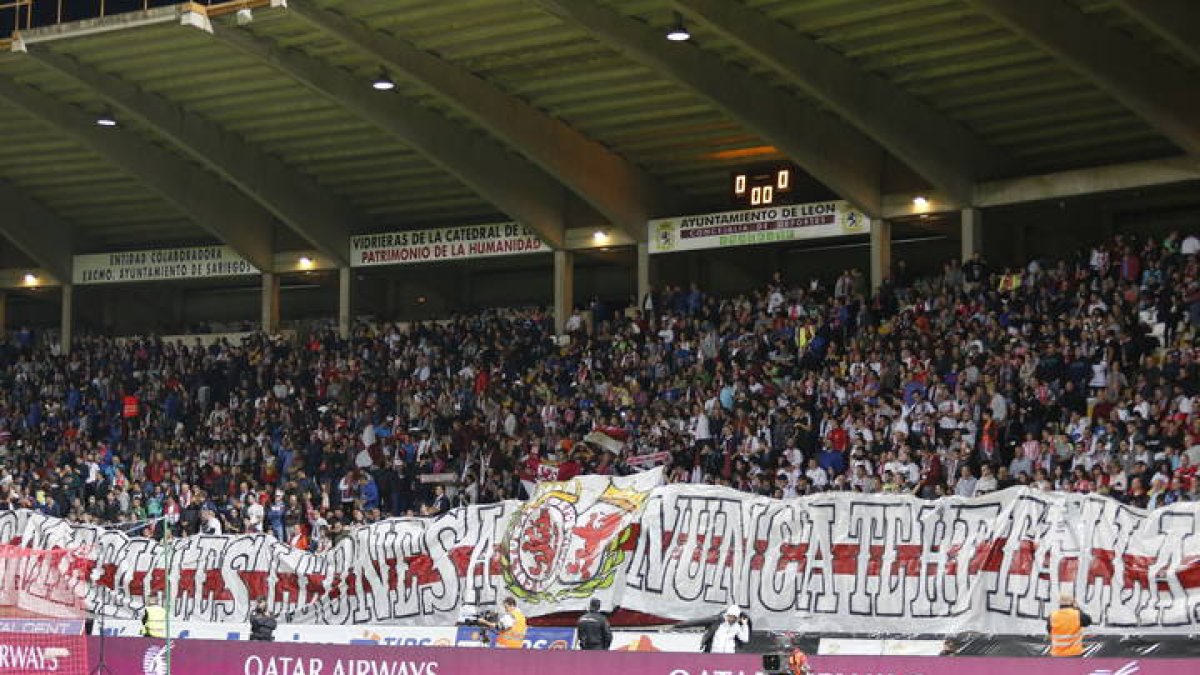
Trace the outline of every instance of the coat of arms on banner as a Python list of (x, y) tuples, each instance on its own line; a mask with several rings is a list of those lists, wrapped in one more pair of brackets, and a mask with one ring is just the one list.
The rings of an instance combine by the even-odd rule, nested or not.
[(676, 228), (676, 224), (674, 221), (664, 222), (659, 224), (656, 232), (658, 251), (668, 251), (673, 250), (675, 246)]
[(501, 565), (507, 587), (516, 596), (531, 603), (554, 602), (562, 599), (591, 597), (598, 590), (612, 588), (626, 556), (624, 545), (632, 536), (631, 526), (636, 522), (652, 489), (661, 483), (661, 469), (625, 478), (606, 479), (601, 486), (595, 478), (540, 484), (533, 497), (513, 515), (501, 554)]

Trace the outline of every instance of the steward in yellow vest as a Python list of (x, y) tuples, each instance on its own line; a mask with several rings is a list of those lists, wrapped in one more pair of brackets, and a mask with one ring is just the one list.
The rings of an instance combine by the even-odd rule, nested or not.
[(157, 598), (152, 598), (148, 602), (144, 610), (143, 619), (142, 636), (146, 637), (164, 639), (168, 636), (166, 634), (167, 614), (166, 609), (159, 605)]
[(1056, 657), (1063, 657), (1080, 656), (1083, 652), (1083, 628), (1090, 626), (1092, 621), (1089, 615), (1076, 607), (1074, 599), (1072, 595), (1065, 593), (1060, 597), (1060, 608), (1052, 613), (1047, 622), (1047, 626), (1050, 639), (1050, 655)]
[(497, 622), (481, 622), (485, 627), (499, 629), (496, 640), (497, 648), (514, 649), (522, 649), (527, 627), (527, 623), (523, 613), (517, 608), (516, 599), (509, 597), (504, 600), (505, 614), (501, 616)]

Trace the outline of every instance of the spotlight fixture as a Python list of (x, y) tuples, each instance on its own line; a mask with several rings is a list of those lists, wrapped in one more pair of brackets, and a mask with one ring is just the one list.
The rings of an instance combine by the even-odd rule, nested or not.
[(593, 233), (593, 241), (597, 243), (606, 243), (609, 239), (609, 234), (605, 230), (599, 229)]
[(23, 278), (25, 285), (29, 286), (33, 286), (37, 285), (38, 281), (37, 276), (31, 273), (26, 273)]
[(675, 22), (666, 34), (666, 38), (670, 41), (677, 42), (687, 41), (691, 38), (691, 34), (687, 29), (682, 16), (679, 12), (675, 12)]
[(314, 265), (313, 259), (307, 256), (301, 256), (298, 261), (299, 267), (302, 269), (312, 269)]
[(381, 69), (380, 73), (372, 83), (372, 88), (378, 91), (391, 91), (396, 87), (395, 82), (390, 77), (385, 69)]
[(929, 203), (927, 198), (923, 196), (917, 196), (913, 198), (913, 203), (914, 207), (919, 208), (926, 208)]
[(101, 114), (97, 116), (95, 123), (97, 126), (113, 128), (118, 126), (118, 122), (114, 114), (109, 109), (105, 109)]

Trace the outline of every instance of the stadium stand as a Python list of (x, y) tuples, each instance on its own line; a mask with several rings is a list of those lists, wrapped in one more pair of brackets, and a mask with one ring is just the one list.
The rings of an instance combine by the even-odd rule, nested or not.
[(652, 464), (667, 464), (671, 481), (725, 485), (761, 495), (788, 497), (830, 490), (976, 496), (1019, 483), (1049, 490), (1104, 493), (1134, 506), (1153, 507), (1195, 498), (1200, 442), (1200, 364), (1194, 348), (1200, 301), (1196, 235), (1158, 240), (1119, 236), (1063, 260), (1033, 260), (1022, 270), (992, 270), (982, 258), (948, 263), (942, 276), (892, 279), (870, 297), (858, 271), (796, 288), (776, 282), (746, 297), (715, 298), (697, 289), (665, 288), (644, 301), (645, 310), (568, 320), (569, 345), (556, 344), (547, 314), (539, 309), (487, 312), (442, 323), (358, 326), (349, 341), (328, 330), (290, 339), (259, 334), (207, 345), (87, 337), (67, 360), (50, 358), (31, 333), (18, 331), (3, 347), (4, 418), (0, 425), (5, 505), (90, 523), (134, 523), (178, 514), (177, 534), (259, 532), (320, 552), (357, 526), (393, 515), (438, 514), (456, 505), (523, 497), (522, 479), (567, 478), (580, 473), (625, 474)]
[[(820, 0), (0, 0), (0, 673), (276, 673), (623, 672), (631, 675), (836, 672), (1184, 674), (1200, 648), (1200, 263), (1198, 6), (1173, 0)], [(575, 611), (599, 601), (619, 631), (611, 652), (573, 657)], [(278, 634), (244, 640), (250, 610), (271, 616)], [(1047, 657), (1047, 634), (1084, 665)]]

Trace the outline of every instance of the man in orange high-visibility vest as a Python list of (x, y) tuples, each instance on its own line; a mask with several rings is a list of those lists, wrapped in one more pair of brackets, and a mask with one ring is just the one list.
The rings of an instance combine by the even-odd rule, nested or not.
[(1063, 593), (1060, 597), (1060, 608), (1054, 611), (1046, 622), (1050, 639), (1050, 655), (1056, 657), (1063, 657), (1080, 656), (1083, 652), (1083, 628), (1090, 626), (1092, 621), (1090, 616), (1075, 606), (1074, 597), (1069, 593)]
[(522, 649), (527, 627), (526, 619), (523, 614), (517, 607), (516, 599), (509, 597), (504, 600), (505, 614), (501, 616), (497, 622), (481, 622), (484, 626), (500, 630), (495, 643), (497, 648), (514, 649)]

